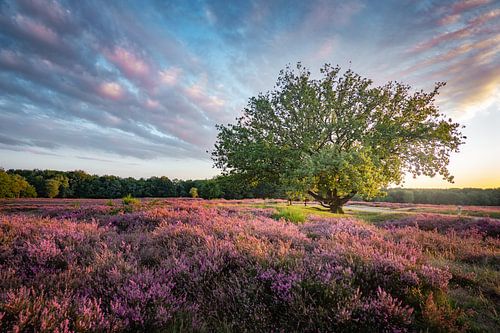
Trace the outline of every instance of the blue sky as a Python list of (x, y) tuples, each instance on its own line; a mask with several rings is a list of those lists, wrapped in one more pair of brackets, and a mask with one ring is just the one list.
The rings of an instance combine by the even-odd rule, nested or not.
[(324, 63), (340, 64), (343, 69), (350, 68), (380, 84), (390, 80), (404, 81), (416, 89), (431, 89), (435, 81), (447, 81), (438, 101), (441, 111), (465, 125), (468, 138), (460, 153), (452, 157), (450, 168), (456, 179), (456, 184), (449, 184), (437, 178), (408, 179), (406, 187), (500, 186), (500, 2), (491, 0), (433, 1), (137, 1), (76, 1), (8, 0), (0, 2), (0, 165), (6, 168), (49, 168), (63, 170), (83, 169), (91, 173), (141, 177), (164, 175), (174, 178), (206, 178), (217, 174), (206, 151), (212, 148), (216, 135), (215, 124), (232, 122), (241, 112), (249, 97), (273, 88), (280, 69), (300, 61), (314, 72)]

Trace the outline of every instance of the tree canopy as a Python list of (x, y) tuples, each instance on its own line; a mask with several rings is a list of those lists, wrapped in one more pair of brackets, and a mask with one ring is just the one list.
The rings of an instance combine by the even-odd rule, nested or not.
[(327, 64), (320, 71), (322, 78), (313, 79), (310, 71), (298, 63), (295, 69), (289, 66), (281, 71), (274, 90), (251, 98), (242, 115), (235, 124), (217, 125), (219, 131), (212, 157), (216, 166), (229, 174), (240, 174), (250, 181), (261, 181), (270, 182), (289, 191), (302, 191), (312, 196), (324, 206), (335, 212), (342, 212), (342, 206), (356, 194), (368, 199), (380, 194), (380, 189), (392, 184), (400, 184), (406, 172), (416, 175), (434, 176), (438, 173), (450, 182), (454, 179), (447, 168), (450, 153), (458, 151), (465, 138), (460, 131), (460, 125), (445, 117), (435, 104), (435, 98), (444, 83), (437, 83), (431, 92), (419, 91), (411, 92), (411, 86), (398, 82), (390, 82), (381, 86), (374, 86), (372, 80), (364, 78), (350, 70), (341, 73), (341, 69)]

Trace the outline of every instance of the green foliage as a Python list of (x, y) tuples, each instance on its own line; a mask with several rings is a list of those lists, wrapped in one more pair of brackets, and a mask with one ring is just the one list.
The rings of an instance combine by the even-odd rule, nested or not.
[(52, 198), (56, 197), (59, 193), (60, 182), (56, 179), (49, 179), (45, 181), (44, 192), (45, 193), (47, 197)]
[[(255, 180), (245, 174), (234, 173), (220, 176), (206, 180), (186, 180), (170, 179), (166, 177), (152, 177), (148, 179), (121, 178), (114, 176), (102, 176), (90, 175), (82, 171), (72, 171), (68, 172), (49, 170), (9, 170), (5, 172), (0, 169), (0, 197), (48, 197), (45, 185), (47, 180), (56, 180), (60, 182), (58, 197), (73, 198), (121, 198), (129, 193), (134, 197), (188, 197), (190, 188), (195, 187), (199, 190), (200, 197), (209, 198), (241, 199), (246, 198), (290, 198), (294, 200), (304, 200), (305, 183), (301, 183), (299, 179), (280, 184), (264, 180)], [(417, 203), (428, 203), (462, 205), (483, 205), (500, 206), (500, 188), (492, 189), (476, 189), (472, 188), (458, 189), (407, 189), (395, 188), (384, 190), (388, 194), (383, 197), (376, 197), (370, 200), (379, 201)], [(362, 196), (356, 195), (353, 200), (363, 200)], [(490, 217), (496, 217), (492, 212)], [(470, 214), (464, 210), (464, 214)]]
[(12, 175), (7, 173), (2, 169), (0, 169), (0, 198), (9, 198), (32, 197), (36, 197), (37, 195), (35, 188), (26, 181), (26, 179), (18, 175)]
[(198, 198), (199, 194), (198, 196), (198, 189), (196, 187), (192, 187), (189, 191), (190, 196), (193, 198)]
[(217, 181), (213, 179), (209, 180), (207, 180), (203, 182), (200, 188), (199, 194), (202, 198), (206, 199), (210, 199), (221, 198), (222, 196), (222, 192), (220, 187)]
[(279, 219), (283, 218), (291, 222), (296, 223), (301, 223), (305, 222), (306, 218), (306, 214), (299, 208), (291, 207), (277, 207), (277, 213), (273, 214), (272, 218)]
[(457, 152), (465, 137), (459, 132), (459, 125), (444, 117), (433, 103), (441, 84), (437, 84), (434, 90), (428, 93), (421, 91), (410, 93), (410, 87), (401, 83), (393, 82), (374, 88), (371, 80), (362, 77), (349, 70), (340, 75), (340, 68), (326, 65), (321, 69), (323, 79), (317, 80), (311, 78), (311, 73), (299, 63), (296, 71), (288, 67), (280, 73), (275, 90), (250, 99), (242, 117), (234, 124), (217, 126), (219, 131), (217, 141), (212, 155), (215, 165), (229, 174), (241, 174), (251, 181), (272, 183), (288, 192), (297, 191), (308, 193), (325, 206), (336, 212), (341, 212), (340, 207), (356, 194), (366, 198), (372, 198), (379, 194), (381, 189), (392, 183), (401, 183), (405, 171), (415, 175), (434, 176), (440, 173), (448, 182), (453, 179), (447, 168), (450, 152)]
[(456, 189), (412, 189), (394, 188), (386, 190), (386, 195), (373, 198), (373, 201), (405, 203), (430, 204), (468, 205), (500, 206), (500, 188), (484, 189), (470, 188)]
[(122, 201), (123, 205), (129, 206), (130, 205), (136, 205), (140, 204), (140, 200), (136, 198), (132, 197), (131, 193), (130, 195), (129, 193), (128, 195), (122, 198)]

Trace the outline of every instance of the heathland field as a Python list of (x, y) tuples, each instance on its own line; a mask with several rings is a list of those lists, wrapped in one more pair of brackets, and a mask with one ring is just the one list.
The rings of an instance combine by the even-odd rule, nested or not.
[(482, 208), (446, 206), (357, 203), (346, 207), (346, 215), (333, 214), (315, 205), (298, 203), (288, 207), (285, 201), (244, 200), (146, 199), (127, 198), (123, 200), (25, 199), (0, 201), (0, 331), (59, 332), (120, 332), (124, 331), (171, 332), (195, 331), (200, 332), (401, 332), (408, 331), (453, 332), (457, 331), (500, 332), (500, 224), (498, 207)]

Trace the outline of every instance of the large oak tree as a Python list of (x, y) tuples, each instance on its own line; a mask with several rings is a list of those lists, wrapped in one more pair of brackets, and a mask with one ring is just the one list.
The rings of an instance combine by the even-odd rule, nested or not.
[(321, 70), (321, 79), (313, 79), (310, 72), (299, 63), (295, 69), (288, 67), (281, 71), (275, 89), (251, 98), (241, 117), (233, 124), (216, 126), (219, 131), (212, 157), (216, 166), (228, 173), (242, 174), (252, 181), (270, 182), (289, 190), (307, 193), (333, 212), (341, 213), (343, 205), (356, 194), (369, 198), (380, 194), (380, 190), (388, 185), (401, 183), (406, 172), (416, 175), (434, 176), (438, 173), (451, 182), (453, 178), (447, 169), (450, 153), (458, 151), (465, 138), (460, 131), (460, 126), (440, 113), (434, 102), (442, 83), (437, 83), (431, 92), (420, 91), (412, 92), (410, 86), (397, 82), (390, 82), (382, 86), (374, 86), (371, 80), (364, 78), (350, 70), (342, 73), (339, 67), (325, 65)]

